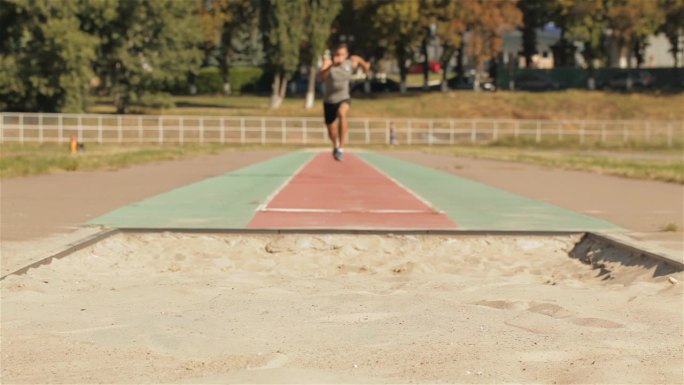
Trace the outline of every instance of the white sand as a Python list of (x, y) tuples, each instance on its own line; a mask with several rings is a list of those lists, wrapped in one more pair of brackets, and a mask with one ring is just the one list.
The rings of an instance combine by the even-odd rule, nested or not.
[(592, 267), (568, 256), (578, 237), (533, 238), (511, 237), (452, 238), (444, 236), (374, 236), (320, 235), (257, 236), (149, 234), (141, 235), (117, 235), (67, 257), (2, 282), (2, 383), (148, 383), (305, 382), (316, 383), (441, 382), (464, 383), (683, 383), (683, 273), (670, 274), (660, 265), (610, 252)]

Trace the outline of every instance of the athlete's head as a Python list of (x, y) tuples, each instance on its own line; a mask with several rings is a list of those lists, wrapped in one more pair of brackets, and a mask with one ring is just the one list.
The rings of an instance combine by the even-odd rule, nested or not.
[(349, 56), (349, 52), (347, 44), (343, 43), (341, 43), (336, 46), (333, 56), (333, 63), (336, 64), (340, 64), (344, 62)]

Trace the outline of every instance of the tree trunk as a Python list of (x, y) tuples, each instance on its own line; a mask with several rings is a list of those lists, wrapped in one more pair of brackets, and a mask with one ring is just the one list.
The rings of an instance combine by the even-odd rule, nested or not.
[(280, 82), (280, 87), (279, 96), (282, 102), (284, 99), (286, 95), (288, 81), (286, 76), (284, 73), (281, 77)]
[(307, 89), (306, 97), (305, 102), (305, 109), (309, 109), (313, 108), (314, 104), (315, 96), (316, 74), (317, 68), (315, 64), (312, 64), (309, 69), (309, 73)]
[(442, 76), (441, 83), (440, 87), (442, 92), (446, 92), (449, 91), (448, 78), (448, 61), (445, 62), (441, 64), (443, 65), (442, 69)]
[(406, 93), (407, 89), (406, 84), (407, 75), (406, 60), (403, 46), (401, 42), (397, 42), (397, 46), (396, 48), (398, 65), (400, 72), (400, 93)]
[(476, 92), (480, 92), (480, 76), (481, 71), (480, 69), (481, 65), (478, 63), (475, 67), (476, 70), (473, 83), (473, 90)]
[(623, 48), (626, 55), (627, 71), (626, 85), (625, 86), (627, 92), (631, 91), (633, 87), (633, 82), (631, 76), (632, 65), (631, 60), (631, 51), (629, 48), (629, 44), (626, 44)]
[(429, 89), (429, 59), (427, 49), (428, 41), (428, 37), (425, 37), (422, 42), (421, 50), (424, 57), (423, 64), (423, 90), (426, 91)]
[(531, 68), (533, 64), (532, 56), (536, 53), (537, 38), (536, 34), (535, 25), (525, 25), (522, 29), (522, 42), (523, 54), (525, 58), (526, 68)]
[(270, 109), (275, 109), (279, 108), (282, 102), (282, 98), (280, 96), (281, 78), (281, 74), (280, 70), (276, 70), (272, 86), (272, 93), (270, 103)]
[(465, 39), (462, 39), (462, 40), (461, 44), (457, 50), (457, 54), (456, 73), (458, 78), (462, 78), (464, 74), (463, 66), (464, 58), (465, 43)]

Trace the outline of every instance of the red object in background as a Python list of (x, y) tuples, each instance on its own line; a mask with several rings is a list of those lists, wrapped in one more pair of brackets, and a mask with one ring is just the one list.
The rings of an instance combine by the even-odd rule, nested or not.
[[(429, 70), (433, 72), (439, 72), (443, 69), (442, 68), (440, 63), (436, 61), (429, 61), (428, 64)], [(412, 65), (409, 69), (409, 73), (423, 73), (423, 63), (417, 63)]]

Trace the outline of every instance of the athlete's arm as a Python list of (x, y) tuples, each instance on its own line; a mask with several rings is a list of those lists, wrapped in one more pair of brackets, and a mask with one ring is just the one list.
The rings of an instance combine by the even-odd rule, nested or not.
[(371, 67), (370, 63), (365, 60), (361, 57), (357, 55), (353, 55), (349, 58), (352, 62), (354, 68), (357, 68), (359, 65), (363, 68), (365, 73), (369, 73)]
[(333, 66), (333, 62), (329, 59), (324, 59), (320, 70), (319, 75), (320, 80), (324, 80), (329, 76), (330, 70)]

